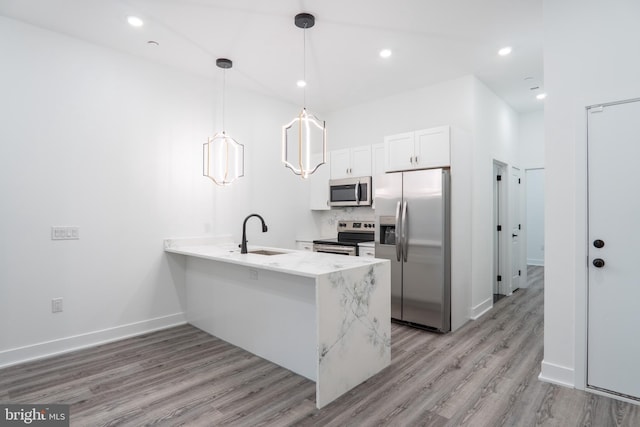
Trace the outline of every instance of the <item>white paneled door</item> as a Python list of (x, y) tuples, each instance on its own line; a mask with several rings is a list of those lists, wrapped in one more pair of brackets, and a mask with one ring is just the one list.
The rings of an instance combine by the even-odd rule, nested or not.
[(521, 252), (522, 248), (520, 234), (521, 236), (520, 204), (521, 198), (521, 173), (519, 168), (511, 167), (511, 180), (509, 201), (510, 207), (511, 244), (511, 284), (510, 291), (512, 292), (520, 288), (521, 266)]
[(593, 107), (588, 109), (588, 266), (588, 332), (587, 387), (609, 392), (640, 401), (640, 278), (638, 271), (640, 252), (640, 192), (638, 188), (637, 166), (640, 161), (640, 101)]

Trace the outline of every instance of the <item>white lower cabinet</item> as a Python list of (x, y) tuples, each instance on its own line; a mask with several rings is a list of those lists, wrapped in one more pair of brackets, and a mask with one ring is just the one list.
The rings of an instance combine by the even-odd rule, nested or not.
[(313, 251), (313, 243), (312, 241), (302, 240), (296, 240), (296, 249), (298, 250), (309, 251)]
[(373, 244), (369, 245), (365, 244), (359, 244), (359, 255), (360, 257), (371, 258), (375, 258), (375, 248)]

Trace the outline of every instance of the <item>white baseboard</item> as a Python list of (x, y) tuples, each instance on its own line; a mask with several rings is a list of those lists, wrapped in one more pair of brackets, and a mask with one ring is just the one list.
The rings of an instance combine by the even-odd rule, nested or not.
[(575, 388), (574, 373), (574, 369), (547, 362), (543, 360), (541, 364), (541, 372), (538, 379), (542, 381), (570, 388)]
[(491, 297), (476, 306), (474, 306), (471, 310), (471, 319), (474, 320), (478, 319), (481, 316), (490, 310), (493, 306), (493, 297)]
[(184, 313), (176, 313), (171, 315), (146, 320), (116, 327), (58, 339), (54, 340), (11, 349), (0, 352), (0, 368), (35, 360), (115, 341), (187, 323)]
[(538, 266), (544, 266), (544, 259), (532, 259), (528, 258), (527, 261), (527, 265)]

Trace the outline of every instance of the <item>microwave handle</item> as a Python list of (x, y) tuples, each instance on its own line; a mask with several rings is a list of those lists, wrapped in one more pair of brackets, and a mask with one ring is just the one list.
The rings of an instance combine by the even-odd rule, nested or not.
[(399, 200), (396, 207), (395, 222), (395, 235), (396, 257), (398, 262), (401, 262), (402, 247), (400, 235), (401, 207), (401, 203)]
[(359, 179), (356, 183), (355, 188), (355, 200), (357, 205), (361, 204), (360, 203), (360, 181)]

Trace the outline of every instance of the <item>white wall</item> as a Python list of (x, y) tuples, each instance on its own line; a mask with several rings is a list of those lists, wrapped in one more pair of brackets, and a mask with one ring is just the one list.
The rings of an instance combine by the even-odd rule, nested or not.
[[(291, 223), (309, 212), (297, 203), (306, 187), (280, 164), (280, 126), (297, 113), (297, 107), (233, 89), (233, 69), (228, 72), (226, 128), (247, 150), (246, 176), (230, 187), (220, 188), (202, 176), (202, 144), (216, 129), (221, 114), (215, 106), (219, 97), (217, 82), (196, 77), (105, 48), (0, 17), (0, 50), (3, 64), (0, 68), (0, 118), (0, 192), (3, 201), (0, 247), (0, 365), (79, 347), (184, 321), (184, 259), (163, 253), (162, 240), (168, 237), (231, 234), (239, 242), (243, 217), (254, 211), (264, 215), (271, 232), (262, 234), (257, 220), (251, 220), (248, 233), (250, 242), (293, 247), (294, 231), (289, 230)], [(50, 241), (51, 225), (80, 226), (80, 241)], [(51, 298), (64, 297), (64, 313), (51, 314)]]
[(544, 123), (544, 110), (520, 114), (519, 119), (519, 133), (520, 161), (522, 169), (531, 169), (544, 168), (544, 135), (545, 130)]
[(541, 379), (580, 388), (585, 387), (586, 325), (586, 197), (586, 106), (601, 103), (640, 97), (640, 57), (632, 53), (637, 51), (640, 34), (637, 18), (640, 14), (640, 3), (634, 0), (614, 0), (606, 2), (571, 0), (562, 1), (544, 0), (545, 85), (548, 96), (545, 105), (545, 172), (546, 176), (545, 221), (545, 306), (544, 357)]

